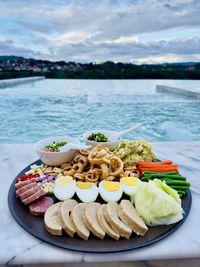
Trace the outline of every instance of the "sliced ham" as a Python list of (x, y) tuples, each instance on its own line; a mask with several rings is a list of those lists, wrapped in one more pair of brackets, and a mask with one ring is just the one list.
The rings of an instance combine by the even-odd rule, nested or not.
[(25, 185), (22, 187), (16, 190), (16, 195), (18, 196), (25, 192), (27, 190), (34, 187), (34, 186), (38, 184), (36, 182), (32, 182), (32, 183)]
[(33, 187), (29, 189), (24, 191), (23, 193), (19, 195), (20, 199), (23, 200), (34, 194), (38, 191), (40, 190), (40, 185), (39, 187), (36, 183), (34, 186), (33, 184)]
[(18, 189), (24, 186), (37, 181), (37, 178), (32, 178), (30, 179), (16, 183), (15, 186), (17, 189)]
[(35, 216), (43, 216), (48, 208), (53, 205), (54, 202), (52, 198), (51, 197), (43, 196), (41, 197), (30, 204), (29, 205), (29, 209), (32, 215)]
[(37, 192), (30, 196), (22, 200), (22, 201), (24, 204), (25, 205), (29, 204), (34, 201), (41, 197), (42, 196), (46, 194), (41, 188), (37, 191)]

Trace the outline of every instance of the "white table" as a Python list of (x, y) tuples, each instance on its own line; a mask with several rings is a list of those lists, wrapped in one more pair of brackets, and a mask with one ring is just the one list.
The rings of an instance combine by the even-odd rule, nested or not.
[(9, 186), (16, 175), (27, 165), (38, 159), (34, 152), (31, 144), (0, 144), (0, 169), (1, 173), (0, 200), (0, 264), (27, 264), (60, 263), (73, 262), (77, 267), (79, 262), (92, 262), (139, 261), (188, 258), (200, 258), (200, 142), (180, 143), (153, 143), (154, 150), (159, 159), (170, 159), (179, 164), (180, 170), (183, 175), (187, 176), (192, 185), (191, 188), (193, 201), (191, 211), (189, 216), (182, 226), (172, 235), (153, 245), (140, 249), (123, 253), (109, 254), (98, 254), (78, 253), (57, 248), (49, 245), (39, 240), (23, 230), (13, 219), (9, 211), (7, 203), (7, 197)]

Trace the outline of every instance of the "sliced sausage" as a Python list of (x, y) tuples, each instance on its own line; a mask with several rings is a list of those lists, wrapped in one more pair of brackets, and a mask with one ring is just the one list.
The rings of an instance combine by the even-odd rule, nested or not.
[(34, 216), (43, 216), (46, 211), (49, 207), (53, 205), (54, 202), (52, 198), (47, 196), (43, 196), (41, 197), (30, 204), (29, 207), (30, 213)]

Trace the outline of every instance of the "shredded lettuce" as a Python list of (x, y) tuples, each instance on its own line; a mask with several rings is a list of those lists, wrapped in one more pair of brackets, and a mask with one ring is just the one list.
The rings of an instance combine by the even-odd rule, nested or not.
[(143, 219), (147, 225), (151, 226), (160, 225), (168, 225), (180, 221), (183, 217), (183, 210), (181, 206), (181, 200), (178, 194), (175, 190), (171, 188), (163, 181), (156, 179), (147, 183), (143, 182), (138, 184), (136, 190), (132, 191), (131, 199), (135, 206), (138, 212)]

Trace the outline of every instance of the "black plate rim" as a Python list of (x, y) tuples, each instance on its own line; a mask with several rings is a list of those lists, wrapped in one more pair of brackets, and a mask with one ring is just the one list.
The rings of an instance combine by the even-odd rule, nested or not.
[(48, 238), (45, 238), (40, 236), (31, 229), (21, 222), (19, 218), (16, 215), (12, 206), (11, 196), (12, 192), (12, 188), (14, 185), (17, 178), (18, 177), (24, 174), (25, 170), (31, 165), (40, 163), (41, 165), (41, 160), (37, 160), (27, 166), (16, 176), (11, 185), (9, 189), (8, 196), (7, 201), (8, 199), (8, 204), (10, 212), (13, 217), (18, 224), (27, 232), (44, 242), (49, 244), (60, 248), (69, 250), (71, 251), (89, 253), (99, 253), (97, 254), (106, 253), (116, 253), (129, 251), (151, 245), (167, 237), (177, 230), (185, 221), (187, 218), (190, 212), (192, 203), (192, 195), (190, 189), (187, 190), (188, 199), (188, 203), (183, 219), (177, 223), (170, 229), (155, 238), (145, 242), (126, 246), (122, 248), (106, 248), (106, 251), (102, 248), (92, 248), (88, 248), (84, 247), (83, 249), (73, 245), (62, 246), (55, 241), (53, 240), (49, 241)]

